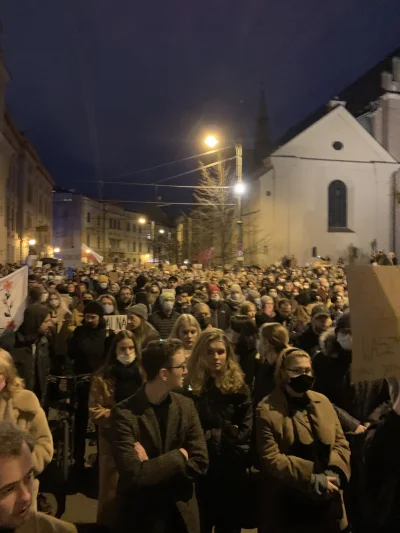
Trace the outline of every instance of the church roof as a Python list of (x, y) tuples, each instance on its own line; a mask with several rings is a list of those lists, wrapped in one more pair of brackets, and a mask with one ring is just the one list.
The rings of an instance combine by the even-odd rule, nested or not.
[[(337, 95), (332, 95), (332, 99), (337, 99), (346, 102), (346, 109), (355, 117), (359, 117), (369, 110), (370, 104), (378, 99), (385, 92), (381, 86), (381, 75), (383, 71), (391, 71), (392, 58), (400, 54), (400, 48), (398, 48)], [(331, 111), (327, 105), (323, 105), (308, 115), (300, 122), (289, 129), (278, 141), (277, 146), (282, 146), (298, 135)]]

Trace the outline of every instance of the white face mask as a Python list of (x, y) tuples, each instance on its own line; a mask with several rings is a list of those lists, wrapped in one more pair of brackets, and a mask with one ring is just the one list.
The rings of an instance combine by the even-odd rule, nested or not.
[(110, 314), (114, 312), (114, 306), (111, 304), (103, 304), (103, 307), (106, 314)]
[(216, 302), (220, 301), (220, 296), (218, 295), (212, 295), (211, 298), (212, 301), (216, 301)]
[(254, 299), (254, 304), (256, 305), (257, 309), (260, 309), (261, 307), (261, 298), (258, 298)]
[(351, 351), (352, 349), (352, 336), (353, 335), (349, 334), (338, 333), (337, 337), (337, 341), (343, 349), (347, 351)]
[(100, 282), (100, 286), (102, 289), (106, 289), (108, 286), (108, 284), (106, 282), (102, 282), (101, 284)]
[(167, 301), (163, 303), (163, 308), (164, 312), (168, 314), (169, 313), (172, 311), (174, 304), (173, 302), (169, 302)]
[(135, 360), (136, 356), (135, 352), (134, 351), (130, 354), (123, 354), (117, 355), (117, 360), (122, 364), (125, 366), (129, 365), (130, 364)]
[(54, 308), (58, 308), (60, 306), (60, 302), (57, 300), (50, 300), (49, 303), (50, 306)]

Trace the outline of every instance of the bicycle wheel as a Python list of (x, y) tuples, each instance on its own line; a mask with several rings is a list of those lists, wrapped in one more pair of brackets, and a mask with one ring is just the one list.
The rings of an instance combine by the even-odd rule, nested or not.
[(68, 420), (64, 419), (63, 422), (63, 441), (62, 464), (62, 472), (64, 481), (68, 481), (69, 467), (69, 455), (70, 449), (69, 445), (70, 437), (70, 429)]

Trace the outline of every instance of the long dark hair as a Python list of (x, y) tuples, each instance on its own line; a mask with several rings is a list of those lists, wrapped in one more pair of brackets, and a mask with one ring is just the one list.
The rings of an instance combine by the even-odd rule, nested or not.
[(117, 357), (116, 351), (119, 343), (120, 342), (125, 339), (132, 339), (135, 348), (136, 360), (140, 369), (142, 368), (141, 361), (141, 355), (140, 348), (136, 339), (134, 335), (131, 331), (125, 330), (121, 330), (115, 337), (107, 354), (105, 362), (97, 373), (106, 377), (110, 377), (112, 374), (112, 368), (116, 365)]

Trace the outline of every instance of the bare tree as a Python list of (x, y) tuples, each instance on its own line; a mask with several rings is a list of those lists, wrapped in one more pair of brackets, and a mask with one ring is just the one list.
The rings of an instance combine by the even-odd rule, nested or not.
[(233, 244), (235, 232), (235, 213), (236, 205), (232, 190), (233, 179), (227, 166), (221, 163), (214, 167), (205, 167), (201, 162), (201, 175), (198, 186), (193, 195), (195, 200), (198, 204), (190, 215), (192, 222), (192, 248), (198, 259), (207, 262), (207, 250), (209, 251), (208, 256), (214, 263), (219, 263), (223, 265), (230, 262), (234, 256), (234, 249)]

